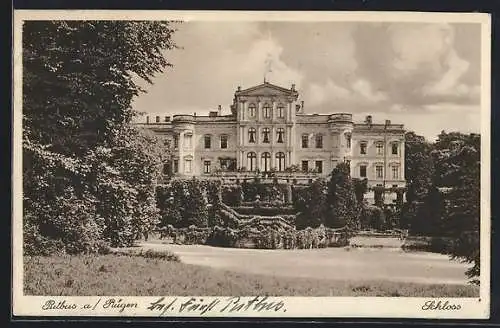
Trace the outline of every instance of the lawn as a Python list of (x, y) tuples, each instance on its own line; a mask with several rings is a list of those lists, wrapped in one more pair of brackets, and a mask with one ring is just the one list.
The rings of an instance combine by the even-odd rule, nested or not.
[(105, 296), (117, 295), (130, 296), (139, 296), (174, 295), (179, 296), (196, 295), (229, 296), (267, 295), (272, 296), (379, 296), (392, 297), (396, 296), (417, 297), (477, 297), (478, 290), (477, 286), (445, 284), (423, 284), (400, 282), (314, 279), (287, 277), (241, 273), (178, 262), (172, 257), (156, 258), (152, 256), (135, 256), (128, 254), (110, 254), (95, 256), (72, 256), (24, 257), (24, 293), (28, 295), (39, 295), (52, 296), (61, 295), (84, 296), (94, 295)]

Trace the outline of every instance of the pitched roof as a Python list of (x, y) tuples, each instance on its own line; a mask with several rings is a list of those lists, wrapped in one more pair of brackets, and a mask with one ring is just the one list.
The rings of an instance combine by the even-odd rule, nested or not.
[(284, 93), (292, 95), (293, 94), (297, 94), (296, 90), (289, 89), (269, 83), (270, 82), (264, 82), (264, 83), (245, 89), (236, 91), (235, 95), (243, 95), (251, 93), (255, 93), (254, 94), (260, 90), (269, 89), (277, 91), (281, 93)]

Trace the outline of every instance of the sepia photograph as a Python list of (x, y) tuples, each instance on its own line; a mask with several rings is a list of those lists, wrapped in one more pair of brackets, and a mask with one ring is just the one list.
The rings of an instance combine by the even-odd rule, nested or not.
[(262, 316), (487, 318), (489, 314), (490, 100), (490, 17), (484, 14), (208, 12), (16, 11), (14, 25), (14, 172), (12, 180), (15, 196), (13, 218), (14, 314), (50, 316)]

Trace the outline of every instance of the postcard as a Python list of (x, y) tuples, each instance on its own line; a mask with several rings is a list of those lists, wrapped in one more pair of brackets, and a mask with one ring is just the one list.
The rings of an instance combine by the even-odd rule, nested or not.
[(13, 195), (13, 316), (145, 317), (306, 318), (488, 318), (490, 314), (490, 110), (491, 20), (487, 13), (201, 11), (14, 10)]

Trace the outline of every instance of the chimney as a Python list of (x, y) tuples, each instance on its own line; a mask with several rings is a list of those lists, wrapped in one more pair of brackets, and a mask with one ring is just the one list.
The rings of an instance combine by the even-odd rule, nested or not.
[(170, 116), (165, 116), (164, 120), (166, 121), (164, 122), (169, 122), (170, 120)]
[(301, 106), (302, 105), (296, 104), (296, 111), (297, 113), (300, 112)]
[(371, 125), (372, 123), (372, 117), (373, 116), (370, 115), (366, 116), (365, 122), (366, 124)]
[(237, 91), (241, 91), (241, 86), (238, 86), (237, 89)]
[(222, 109), (221, 105), (218, 105), (218, 115), (221, 116)]
[(292, 84), (291, 89), (291, 91), (295, 91), (295, 84)]
[(385, 124), (386, 126), (390, 126), (391, 125), (391, 121), (389, 120), (385, 120)]
[(160, 123), (160, 116), (156, 116), (156, 123)]
[(304, 101), (301, 101), (301, 111), (303, 114), (304, 110)]
[(149, 124), (150, 123), (149, 116), (146, 116), (146, 124)]

